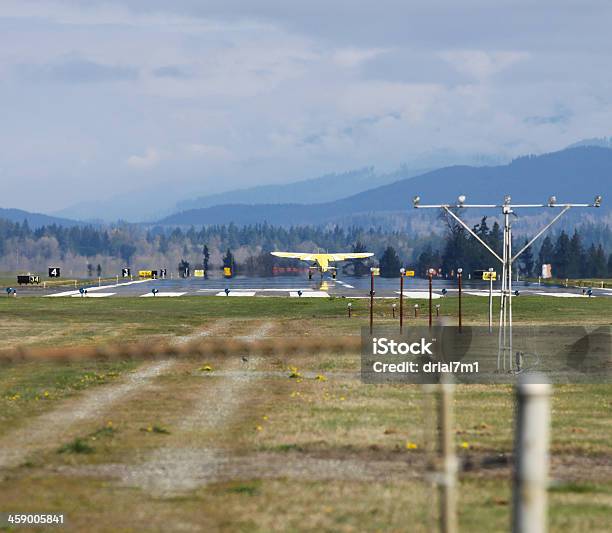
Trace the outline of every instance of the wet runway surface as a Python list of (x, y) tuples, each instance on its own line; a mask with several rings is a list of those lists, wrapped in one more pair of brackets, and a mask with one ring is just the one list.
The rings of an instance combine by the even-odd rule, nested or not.
[[(143, 280), (129, 280), (98, 286), (87, 287), (86, 297), (99, 298), (124, 296), (139, 297), (218, 296), (227, 297), (256, 296), (261, 297), (277, 296), (305, 298), (334, 296), (338, 297), (365, 298), (369, 297), (370, 285), (370, 277), (339, 277), (335, 280), (326, 276), (322, 280), (318, 276), (311, 280), (306, 277), (285, 275), (264, 278), (238, 276), (227, 279), (218, 277), (202, 278)], [(520, 295), (542, 295), (565, 298), (588, 297), (581, 288), (540, 286), (536, 283), (514, 282), (512, 288), (518, 290)], [(34, 295), (52, 297), (82, 297), (79, 289), (44, 289), (23, 287), (18, 294), (27, 296)], [(400, 290), (399, 279), (376, 277), (375, 282), (376, 297), (397, 298)], [(428, 294), (428, 280), (415, 278), (404, 278), (404, 296), (408, 298), (426, 298)], [(458, 293), (457, 280), (433, 279), (433, 298), (439, 298), (444, 296), (456, 297)], [(462, 290), (465, 295), (486, 297), (489, 293), (489, 282), (469, 280), (464, 280)], [(593, 297), (612, 296), (612, 289), (602, 289), (592, 288)], [(499, 281), (494, 286), (494, 296), (499, 294)]]

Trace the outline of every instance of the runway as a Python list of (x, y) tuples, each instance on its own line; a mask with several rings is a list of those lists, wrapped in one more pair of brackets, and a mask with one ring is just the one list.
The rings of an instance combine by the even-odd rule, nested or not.
[[(227, 279), (221, 277), (201, 278), (146, 280), (135, 280), (98, 286), (86, 287), (88, 294), (82, 295), (78, 289), (66, 290), (40, 289), (35, 291), (31, 289), (20, 290), (20, 294), (28, 296), (36, 294), (49, 297), (102, 298), (131, 297), (185, 297), (190, 296), (321, 298), (333, 297), (360, 298), (369, 297), (370, 285), (370, 277), (346, 277), (334, 280), (330, 278), (308, 280), (301, 276), (252, 277), (238, 276)], [(535, 295), (562, 298), (589, 298), (580, 287), (556, 287), (519, 282), (512, 285), (519, 292), (519, 296)], [(404, 278), (404, 297), (408, 299), (419, 299), (428, 298), (428, 283), (426, 279)], [(399, 298), (399, 280), (379, 277), (375, 277), (375, 298)], [(432, 297), (436, 299), (447, 297), (455, 298), (458, 294), (456, 280), (434, 279)], [(462, 289), (465, 296), (489, 297), (488, 282), (465, 280)], [(612, 290), (592, 288), (592, 297), (612, 297)], [(494, 284), (494, 296), (499, 296), (499, 283)]]

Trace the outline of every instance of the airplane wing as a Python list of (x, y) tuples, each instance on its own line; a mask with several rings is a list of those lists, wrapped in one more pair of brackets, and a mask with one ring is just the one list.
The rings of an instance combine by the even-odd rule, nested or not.
[(375, 254), (371, 253), (336, 253), (332, 254), (328, 254), (329, 260), (332, 261), (343, 261), (351, 259), (358, 259), (371, 257)]
[(290, 258), (297, 259), (305, 261), (311, 261), (315, 260), (315, 254), (310, 253), (290, 252), (271, 252), (271, 255), (284, 258)]

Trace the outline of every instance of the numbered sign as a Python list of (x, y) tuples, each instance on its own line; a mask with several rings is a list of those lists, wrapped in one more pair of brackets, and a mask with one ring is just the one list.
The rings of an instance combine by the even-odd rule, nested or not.
[(159, 270), (159, 277), (163, 279), (165, 279), (167, 274), (167, 269), (165, 268)]
[(60, 276), (60, 268), (58, 267), (49, 267), (48, 272), (48, 276), (51, 278), (59, 278)]
[(497, 278), (496, 279), (497, 273), (495, 272), (483, 272), (482, 277), (483, 280), (495, 281)]
[(198, 269), (194, 270), (194, 277), (204, 277), (204, 270), (202, 269)]
[(127, 268), (122, 268), (122, 278), (129, 278), (131, 275), (131, 269), (126, 267)]
[(414, 277), (415, 275), (415, 271), (412, 271), (410, 270), (405, 272), (405, 276), (410, 277)]
[(139, 273), (139, 277), (142, 278), (152, 278), (152, 274), (153, 275), (151, 270), (140, 270)]
[(374, 267), (372, 268), (371, 269), (371, 274), (374, 276), (379, 276), (380, 274), (380, 268)]
[(224, 270), (224, 276), (227, 277), (231, 277), (232, 275), (232, 271), (230, 267), (224, 267), (223, 272)]

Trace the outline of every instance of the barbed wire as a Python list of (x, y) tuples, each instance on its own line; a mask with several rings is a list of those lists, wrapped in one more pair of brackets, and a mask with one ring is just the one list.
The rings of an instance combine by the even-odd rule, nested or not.
[(353, 336), (342, 337), (292, 338), (277, 338), (250, 340), (246, 339), (198, 339), (181, 344), (165, 341), (154, 341), (100, 345), (56, 347), (30, 347), (24, 346), (0, 351), (0, 364), (9, 364), (32, 361), (44, 361), (60, 363), (85, 360), (107, 361), (120, 360), (149, 360), (198, 356), (263, 355), (302, 355), (314, 353), (359, 353), (361, 345), (361, 337)]

